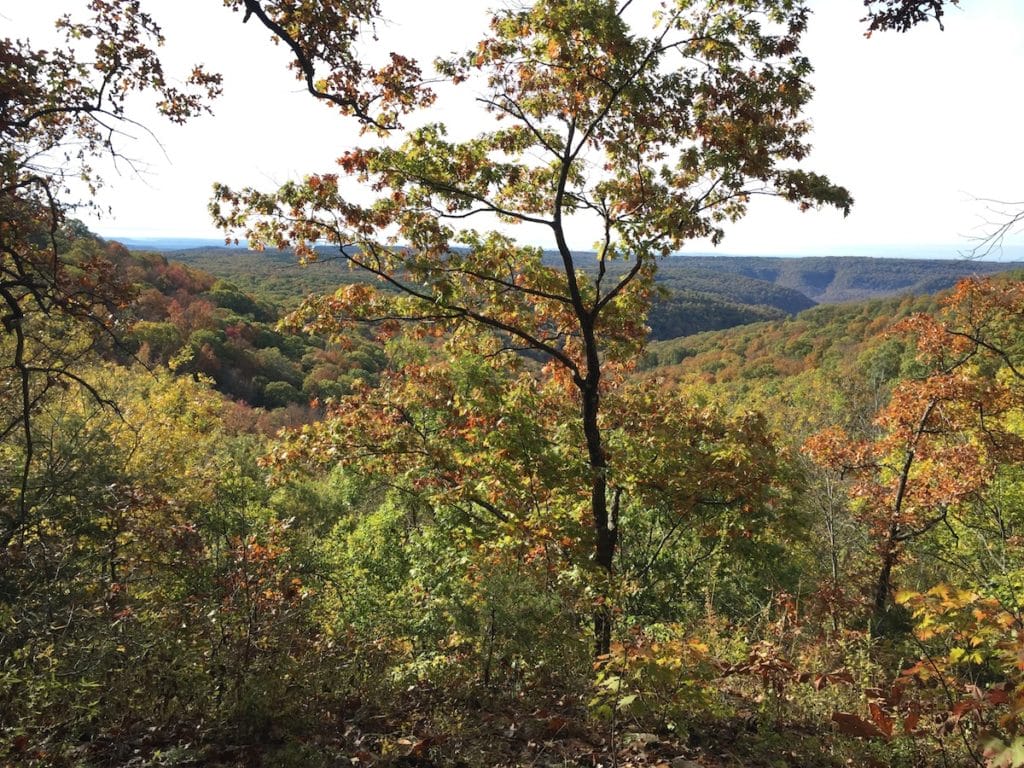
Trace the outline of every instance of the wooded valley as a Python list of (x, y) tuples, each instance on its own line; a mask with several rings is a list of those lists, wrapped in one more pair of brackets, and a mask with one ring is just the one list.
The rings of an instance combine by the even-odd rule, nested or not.
[[(0, 763), (21, 766), (574, 766), (686, 768), (1024, 766), (1024, 272), (1011, 262), (680, 257), (686, 242), (721, 238), (757, 195), (849, 213), (852, 194), (805, 165), (809, 63), (798, 49), (809, 10), (790, 0), (667, 1), (652, 22), (627, 0), (543, 0), (498, 11), (480, 43), (435, 64), (436, 79), (398, 52), (374, 65), (357, 44), (376, 38), (377, 0), (227, 0), (225, 4), (287, 48), (305, 90), (363, 128), (364, 146), (346, 149), (335, 172), (308, 175), (270, 191), (217, 184), (209, 212), (228, 238), (246, 237), (253, 250), (136, 251), (88, 231), (71, 189), (82, 179), (98, 194), (94, 160), (118, 153), (140, 93), (175, 123), (202, 114), (223, 83), (199, 66), (180, 80), (163, 75), (160, 26), (135, 0), (90, 0), (58, 23), (63, 48), (0, 39)], [(477, 88), (488, 127), (466, 140), (441, 123), (411, 122), (442, 95), (440, 83)], [(865, 3), (867, 31), (902, 30), (943, 19), (943, 1)], [(571, 247), (580, 220), (593, 228), (595, 251)], [(513, 225), (545, 231), (552, 247), (515, 238)]]

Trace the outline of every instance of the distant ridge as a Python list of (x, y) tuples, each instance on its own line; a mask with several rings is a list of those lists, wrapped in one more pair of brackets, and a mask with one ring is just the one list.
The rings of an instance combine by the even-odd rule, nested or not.
[[(963, 277), (1024, 269), (1024, 262), (859, 257), (855, 256), (801, 257), (694, 255), (676, 255), (661, 260), (656, 278), (661, 290), (648, 319), (652, 339), (666, 339), (791, 316), (817, 304), (831, 304), (909, 294), (924, 295), (950, 288)], [(333, 249), (324, 248), (325, 260), (306, 268), (297, 265), (291, 253), (273, 250), (253, 252), (242, 246), (226, 248), (222, 241), (170, 237), (163, 240), (126, 240), (128, 248), (161, 251), (166, 257), (201, 268), (244, 289), (290, 308), (307, 295), (332, 293), (342, 284), (367, 279), (349, 269), (343, 260), (325, 258)], [(592, 269), (597, 262), (594, 252), (579, 252), (574, 258), (581, 269)], [(545, 251), (544, 262), (556, 268), (562, 261), (556, 252)], [(621, 272), (626, 263), (619, 261), (611, 263), (610, 277)]]
[(246, 241), (240, 241), (238, 246), (227, 246), (223, 238), (196, 238), (176, 237), (154, 238), (135, 238), (111, 236), (104, 239), (113, 240), (121, 243), (131, 250), (173, 251), (200, 248), (230, 248), (234, 250), (244, 250), (248, 247)]
[(1024, 270), (1024, 262), (968, 260), (887, 258), (846, 256), (812, 257), (672, 256), (662, 262), (661, 271), (670, 274), (674, 268), (691, 269), (695, 268), (760, 280), (773, 285), (798, 291), (817, 303), (836, 303), (904, 294), (931, 294), (951, 287), (962, 278), (975, 275), (986, 275), (1015, 270)]
[[(787, 253), (755, 256), (748, 254), (716, 251), (708, 252), (685, 252), (669, 258), (769, 258), (795, 259), (818, 258), (857, 258), (938, 261), (964, 261), (970, 249), (969, 243), (910, 246), (884, 245), (861, 246), (846, 253)], [(151, 237), (124, 237), (113, 234), (104, 236), (108, 240), (115, 240), (134, 250), (176, 251), (192, 248), (225, 247), (224, 238), (163, 236)], [(1024, 263), (1024, 244), (1009, 243), (987, 255), (985, 261), (1005, 263), (1018, 262)], [(239, 248), (247, 248), (247, 242), (240, 238)], [(546, 256), (557, 257), (555, 251), (546, 251)], [(593, 252), (580, 251), (579, 255), (592, 255)]]

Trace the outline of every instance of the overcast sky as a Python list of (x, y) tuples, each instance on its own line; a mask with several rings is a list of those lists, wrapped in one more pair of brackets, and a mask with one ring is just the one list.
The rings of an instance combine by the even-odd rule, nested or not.
[[(782, 202), (757, 199), (745, 221), (731, 227), (719, 252), (751, 254), (875, 254), (954, 255), (983, 230), (984, 205), (974, 198), (1024, 200), (1024, 100), (1020, 96), (1020, 77), (1024, 70), (1024, 3), (1019, 0), (966, 0), (948, 12), (945, 32), (930, 24), (905, 35), (885, 34), (863, 38), (862, 0), (813, 0), (815, 13), (803, 47), (814, 65), (816, 94), (808, 114), (814, 125), (812, 154), (805, 166), (849, 187), (857, 202), (847, 220), (831, 210), (801, 214)], [(105, 236), (218, 237), (205, 211), (213, 181), (267, 187), (308, 172), (332, 170), (333, 159), (360, 140), (353, 125), (305, 95), (286, 68), (286, 50), (270, 45), (266, 34), (255, 23), (245, 26), (217, 0), (163, 0), (147, 4), (166, 29), (168, 68), (181, 70), (199, 60), (225, 75), (225, 96), (214, 105), (215, 113), (181, 128), (147, 119), (160, 144), (141, 132), (128, 151), (143, 162), (145, 173), (109, 173), (100, 199), (113, 213), (89, 225)], [(380, 34), (387, 47), (431, 57), (476, 41), (492, 1), (430, 2), (423, 0), (383, 0), (391, 21)], [(0, 0), (0, 23), (6, 36), (40, 38), (52, 17), (85, 4), (80, 2)], [(464, 125), (473, 120), (469, 114), (447, 112), (444, 117)], [(710, 245), (697, 242), (686, 251), (709, 251)], [(584, 250), (590, 241), (571, 244)]]

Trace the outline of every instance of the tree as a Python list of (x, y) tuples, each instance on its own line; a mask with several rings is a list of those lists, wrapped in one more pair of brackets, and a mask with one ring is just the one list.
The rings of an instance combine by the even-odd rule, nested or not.
[(366, 127), (384, 133), (399, 126), (399, 117), (417, 107), (430, 105), (434, 94), (423, 84), (418, 64), (399, 53), (391, 52), (386, 65), (371, 66), (360, 58), (356, 45), (368, 35), (375, 36), (375, 24), (381, 13), (379, 0), (225, 0), (224, 4), (243, 13), (243, 24), (254, 18), (270, 32), (274, 42), (286, 44), (294, 57), (291, 67), (310, 95), (338, 109), (342, 115), (355, 117)]
[[(592, 569), (592, 531), (586, 507), (592, 472), (578, 446), (581, 417), (571, 397), (571, 383), (531, 374), (529, 360), (494, 356), (501, 340), (485, 332), (477, 332), (478, 351), (471, 353), (455, 338), (440, 347), (398, 339), (390, 345), (393, 363), (375, 386), (362, 385), (327, 405), (327, 416), (279, 438), (265, 461), (285, 477), (301, 469), (345, 471), (389, 501), (377, 512), (397, 513), (405, 533), (392, 532), (411, 568), (403, 575), (390, 572), (382, 582), (354, 585), (351, 594), (384, 590), (407, 616), (409, 599), (417, 600), (416, 629), (393, 626), (387, 633), (393, 642), (409, 635), (416, 647), (432, 648), (451, 635), (472, 644), (480, 660), (481, 680), (492, 680), (492, 652), (499, 647), (525, 649), (534, 672), (571, 647), (579, 650), (578, 621), (564, 621), (596, 607), (655, 622), (677, 622), (691, 605), (689, 588), (726, 556), (738, 555), (745, 542), (765, 543), (757, 533), (778, 518), (781, 460), (760, 416), (746, 412), (730, 418), (714, 408), (688, 402), (686, 391), (627, 382), (605, 391), (606, 411), (602, 428), (610, 467), (617, 469), (609, 511), (623, 539), (614, 583)], [(358, 547), (349, 553), (353, 561), (367, 563), (380, 556)], [(365, 627), (370, 617), (353, 615), (349, 606), (346, 617)], [(533, 643), (511, 642), (509, 632)], [(722, 568), (734, 580), (737, 567)]]
[(893, 571), (911, 543), (941, 525), (951, 527), (954, 520), (969, 515), (974, 501), (989, 487), (1003, 463), (1024, 458), (1024, 443), (1010, 417), (1019, 416), (1023, 403), (1020, 381), (1024, 379), (1017, 356), (1019, 320), (1024, 303), (1020, 282), (962, 280), (945, 300), (940, 318), (917, 314), (900, 325), (904, 332), (914, 332), (924, 375), (900, 382), (875, 421), (881, 432), (876, 439), (856, 441), (839, 428), (826, 429), (808, 441), (805, 449), (821, 464), (852, 477), (851, 496), (860, 500), (859, 513), (878, 543), (881, 561), (872, 594), (872, 614), (878, 621), (888, 608), (893, 586)]
[[(594, 562), (606, 576), (612, 573), (618, 539), (615, 512), (622, 482), (608, 458), (601, 404), (611, 370), (634, 362), (647, 334), (644, 323), (656, 259), (696, 237), (723, 238), (725, 223), (740, 218), (754, 195), (776, 195), (808, 208), (826, 203), (847, 212), (852, 198), (824, 177), (794, 168), (808, 153), (800, 111), (810, 96), (808, 62), (798, 49), (809, 11), (786, 0), (708, 4), (686, 0), (669, 3), (648, 28), (632, 3), (603, 0), (542, 0), (527, 7), (500, 11), (492, 18), (490, 35), (464, 56), (438, 62), (438, 73), (453, 85), (474, 83), (486, 93), (478, 100), (494, 127), (466, 141), (449, 140), (444, 124), (428, 124), (408, 131), (400, 146), (353, 149), (340, 158), (341, 173), (318, 173), (269, 193), (218, 187), (211, 211), (225, 229), (244, 229), (253, 243), (294, 248), (302, 260), (319, 258), (317, 244), (330, 243), (352, 267), (377, 278), (377, 286), (356, 283), (306, 305), (299, 315), (311, 327), (329, 331), (351, 321), (371, 322), (390, 334), (397, 323), (413, 323), (437, 333), (458, 336), (485, 329), (500, 337), (504, 355), (527, 351), (546, 359), (543, 375), (565, 382), (581, 417), (578, 444), (589, 468), (589, 512)], [(455, 230), (457, 224), (480, 218), (537, 229), (557, 246), (552, 259), (537, 247), (522, 246), (502, 231)], [(587, 225), (597, 254), (588, 265), (571, 246), (573, 227)], [(382, 195), (369, 205), (348, 198), (345, 181), (354, 178)], [(596, 650), (608, 650), (610, 617), (599, 612), (595, 624)]]
[(81, 23), (65, 15), (56, 22), (64, 42), (51, 49), (40, 49), (23, 40), (0, 39), (0, 289), (3, 359), (0, 374), (4, 389), (19, 406), (3, 415), (0, 439), (20, 430), (26, 447), (19, 510), (3, 522), (0, 543), (6, 543), (25, 515), (25, 488), (33, 455), (31, 414), (54, 385), (71, 380), (89, 388), (68, 363), (78, 352), (53, 346), (54, 337), (43, 343), (40, 334), (48, 323), (69, 321), (108, 334), (111, 312), (126, 300), (127, 286), (117, 276), (108, 254), (87, 239), (77, 249), (73, 243), (85, 230), (68, 216), (79, 203), (68, 189), (77, 183), (90, 197), (102, 182), (93, 165), (102, 155), (131, 163), (122, 153), (122, 127), (134, 123), (126, 111), (130, 96), (137, 91), (153, 94), (159, 111), (174, 122), (182, 122), (203, 110), (206, 100), (218, 94), (220, 79), (197, 66), (185, 79), (185, 89), (170, 84), (155, 50), (164, 42), (158, 24), (140, 8), (139, 0), (90, 0), (90, 20)]
[(877, 31), (894, 30), (900, 32), (906, 32), (916, 25), (934, 19), (942, 29), (942, 21), (947, 5), (959, 7), (959, 0), (863, 0), (869, 14), (862, 20), (869, 22), (867, 36)]
[[(26, 448), (17, 510), (4, 514), (0, 543), (8, 542), (26, 516), (26, 487), (34, 454), (31, 417), (53, 387), (72, 381), (90, 390), (90, 383), (76, 373), (76, 365), (90, 349), (79, 333), (73, 346), (62, 345), (46, 330), (68, 323), (90, 329), (94, 337), (119, 343), (114, 317), (131, 297), (131, 286), (117, 268), (115, 257), (96, 244), (70, 215), (79, 207), (100, 207), (92, 200), (104, 181), (97, 167), (107, 161), (134, 167), (126, 151), (126, 127), (140, 125), (128, 110), (136, 93), (152, 96), (158, 113), (179, 124), (203, 112), (220, 91), (221, 77), (197, 65), (178, 79), (166, 74), (158, 52), (164, 41), (159, 24), (139, 0), (87, 0), (84, 19), (66, 13), (55, 21), (60, 41), (50, 48), (37, 47), (27, 40), (0, 39), (0, 315), (2, 325), (0, 379), (9, 404), (0, 415), (0, 440), (19, 433)], [(385, 129), (408, 106), (428, 103), (430, 93), (417, 87), (418, 69), (399, 55), (378, 69), (363, 65), (351, 46), (378, 14), (377, 0), (290, 3), (229, 0), (228, 5), (257, 19), (293, 50), (299, 75), (312, 92), (367, 123)], [(331, 68), (321, 79), (314, 68), (314, 60)]]
[(1012, 201), (986, 199), (978, 201), (986, 204), (985, 219), (982, 225), (982, 234), (973, 238), (974, 244), (965, 255), (969, 259), (984, 259), (991, 255), (1002, 255), (1004, 241), (1008, 236), (1018, 234), (1024, 224), (1024, 201)]

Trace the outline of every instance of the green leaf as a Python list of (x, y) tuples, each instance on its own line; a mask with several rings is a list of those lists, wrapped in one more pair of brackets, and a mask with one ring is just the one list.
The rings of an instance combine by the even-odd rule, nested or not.
[(621, 711), (629, 707), (637, 698), (637, 694), (631, 694), (621, 698), (617, 705), (617, 709)]

